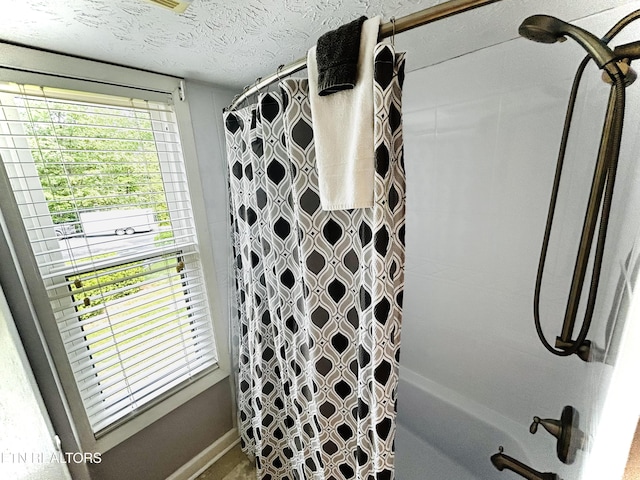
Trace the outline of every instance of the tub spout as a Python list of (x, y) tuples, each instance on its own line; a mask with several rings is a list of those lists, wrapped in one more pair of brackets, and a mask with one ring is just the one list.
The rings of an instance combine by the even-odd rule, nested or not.
[(508, 469), (529, 480), (561, 480), (557, 474), (549, 472), (542, 473), (537, 471), (517, 460), (503, 453), (504, 449), (501, 445), (499, 448), (499, 452), (491, 456), (491, 463), (500, 471)]

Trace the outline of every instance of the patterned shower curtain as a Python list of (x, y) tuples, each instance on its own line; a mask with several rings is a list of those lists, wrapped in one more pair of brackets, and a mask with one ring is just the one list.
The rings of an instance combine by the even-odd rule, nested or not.
[(323, 212), (320, 205), (307, 80), (289, 79), (281, 82), (281, 92), (260, 94), (257, 104), (225, 114), (234, 258), (238, 415), (243, 450), (255, 457), (260, 480), (393, 479), (396, 396), (404, 273), (405, 187), (400, 100), (404, 73), (404, 54), (395, 54), (390, 44), (376, 46), (374, 91), (376, 168), (373, 208)]

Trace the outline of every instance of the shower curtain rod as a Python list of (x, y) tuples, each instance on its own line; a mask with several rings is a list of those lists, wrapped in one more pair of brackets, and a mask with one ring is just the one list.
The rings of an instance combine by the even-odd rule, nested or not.
[[(445, 2), (422, 10), (381, 25), (379, 31), (379, 39), (385, 38), (461, 13), (502, 0), (450, 0)], [(301, 58), (289, 64), (279, 67), (277, 72), (266, 77), (259, 78), (254, 84), (248, 87), (232, 101), (227, 110), (233, 110), (237, 107), (248, 97), (282, 78), (297, 72), (306, 68), (306, 58)]]

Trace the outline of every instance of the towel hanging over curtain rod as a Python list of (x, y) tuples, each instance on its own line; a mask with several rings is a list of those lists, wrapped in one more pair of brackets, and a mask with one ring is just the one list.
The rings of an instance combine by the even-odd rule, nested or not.
[[(422, 10), (397, 19), (392, 22), (385, 23), (380, 26), (379, 37), (381, 39), (386, 38), (399, 33), (461, 13), (493, 3), (495, 3), (502, 0), (450, 0), (445, 2)], [(261, 79), (243, 91), (238, 97), (236, 97), (228, 108), (228, 110), (234, 110), (248, 97), (282, 78), (302, 70), (306, 67), (306, 56), (280, 68), (277, 72)]]

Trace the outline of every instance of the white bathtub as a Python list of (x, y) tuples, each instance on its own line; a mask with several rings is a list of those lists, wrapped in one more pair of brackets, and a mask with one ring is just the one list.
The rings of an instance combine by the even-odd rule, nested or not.
[(398, 396), (398, 428), (396, 438), (396, 480), (510, 480), (515, 475), (508, 471), (500, 472), (494, 468), (490, 461), (490, 456), (498, 451), (500, 445), (505, 446), (505, 453), (526, 463), (528, 459), (520, 445), (508, 431), (526, 428), (446, 388), (410, 371), (401, 369)]

